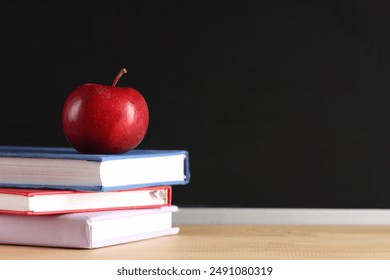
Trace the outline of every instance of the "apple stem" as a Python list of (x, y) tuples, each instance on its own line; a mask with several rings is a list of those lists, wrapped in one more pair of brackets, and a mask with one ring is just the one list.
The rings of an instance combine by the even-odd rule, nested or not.
[(115, 78), (113, 82), (112, 86), (115, 87), (117, 83), (122, 76), (123, 75), (127, 73), (127, 70), (124, 68), (122, 68)]

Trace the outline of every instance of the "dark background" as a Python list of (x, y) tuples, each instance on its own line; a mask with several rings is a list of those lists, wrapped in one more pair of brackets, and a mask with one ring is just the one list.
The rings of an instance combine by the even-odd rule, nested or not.
[(151, 121), (148, 133), (139, 148), (164, 149), (185, 149), (190, 152), (192, 179), (190, 185), (174, 187), (174, 203), (180, 206), (255, 207), (390, 208), (390, 3), (386, 1), (238, 1), (232, 3), (222, 1), (123, 1), (10, 1), (0, 4), (0, 145), (17, 145), (68, 146), (61, 127), (61, 109), (67, 95), (77, 86), (86, 82), (110, 84), (120, 68), (127, 67), (128, 73), (117, 85), (137, 88), (145, 97), (150, 107)]

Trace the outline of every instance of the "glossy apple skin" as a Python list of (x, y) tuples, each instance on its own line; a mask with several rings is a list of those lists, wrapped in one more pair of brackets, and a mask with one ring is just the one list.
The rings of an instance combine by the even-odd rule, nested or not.
[(117, 154), (126, 152), (138, 146), (144, 138), (149, 126), (149, 112), (147, 103), (143, 96), (136, 90), (132, 88), (118, 87), (95, 84), (85, 84), (76, 88), (67, 98), (64, 104), (62, 114), (62, 124), (65, 135), (71, 145), (77, 150), (82, 153), (93, 154)]

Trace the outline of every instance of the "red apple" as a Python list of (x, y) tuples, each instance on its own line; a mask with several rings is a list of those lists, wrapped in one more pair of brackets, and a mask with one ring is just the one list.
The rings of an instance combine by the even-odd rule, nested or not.
[(80, 152), (89, 154), (93, 153), (100, 154), (114, 154), (123, 153), (133, 149), (141, 143), (147, 131), (149, 123), (149, 112), (147, 103), (142, 95), (136, 90), (132, 88), (120, 87), (115, 87), (121, 76), (126, 73), (126, 69), (122, 69), (116, 77), (111, 86), (96, 84), (85, 84), (78, 87), (68, 96), (64, 104), (62, 115), (62, 124), (65, 135), (72, 146)]

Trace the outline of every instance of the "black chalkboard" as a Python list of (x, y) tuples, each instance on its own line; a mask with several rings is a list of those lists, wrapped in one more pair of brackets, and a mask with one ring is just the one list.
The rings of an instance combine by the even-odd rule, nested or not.
[(187, 186), (174, 188), (173, 202), (181, 206), (239, 207), (366, 208), (390, 208), (390, 21), (388, 15), (390, 3), (382, 1), (285, 1), (87, 1), (8, 1), (0, 5), (0, 145), (17, 145), (68, 146), (61, 127), (61, 112), (64, 99), (77, 86), (86, 82), (110, 84), (120, 68), (126, 67), (129, 73), (121, 79), (120, 85), (134, 87), (143, 93), (150, 106), (151, 120), (149, 131), (139, 148), (164, 149), (187, 149), (191, 156), (192, 182)]

